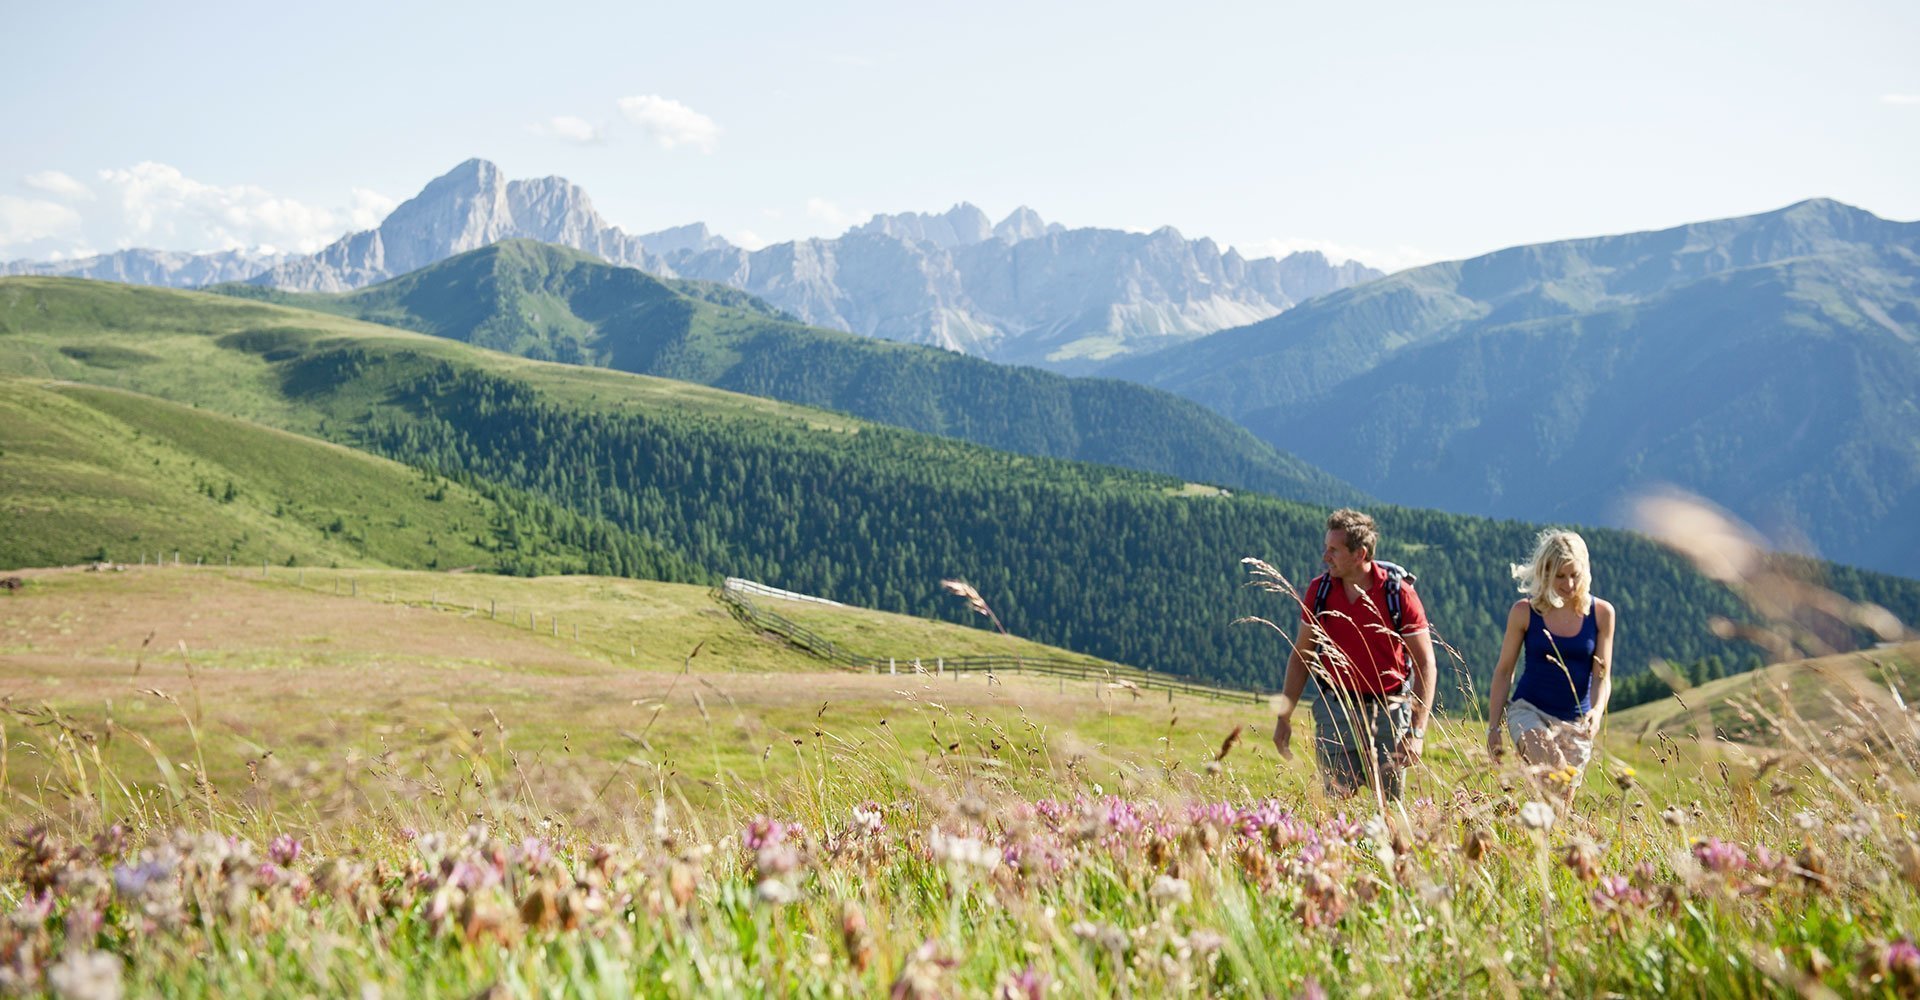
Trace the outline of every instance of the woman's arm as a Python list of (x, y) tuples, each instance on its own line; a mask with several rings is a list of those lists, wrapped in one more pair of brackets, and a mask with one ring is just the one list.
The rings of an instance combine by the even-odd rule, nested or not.
[(1508, 701), (1513, 675), (1524, 639), (1529, 617), (1528, 603), (1523, 600), (1515, 603), (1509, 613), (1501, 653), (1491, 681), (1487, 742), (1490, 755), (1497, 758), (1503, 751), (1503, 720)]
[(1597, 733), (1611, 695), (1612, 682), (1611, 677), (1615, 628), (1615, 613), (1613, 605), (1595, 598), (1594, 609), (1597, 636), (1589, 688), (1589, 711), (1584, 721), (1589, 734)]

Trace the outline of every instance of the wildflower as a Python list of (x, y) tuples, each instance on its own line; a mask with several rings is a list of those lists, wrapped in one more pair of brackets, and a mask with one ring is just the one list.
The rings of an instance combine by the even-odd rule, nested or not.
[(1495, 843), (1491, 832), (1482, 827), (1475, 827), (1467, 832), (1463, 840), (1462, 848), (1469, 861), (1477, 863), (1487, 856), (1492, 850)]
[(1028, 964), (1017, 973), (1009, 973), (1002, 977), (995, 991), (995, 1000), (1044, 1000), (1050, 981), (1048, 974)]
[(1718, 874), (1726, 874), (1744, 869), (1748, 861), (1747, 853), (1738, 844), (1722, 841), (1716, 837), (1695, 843), (1693, 850), (1694, 856), (1706, 870)]
[(1519, 812), (1519, 817), (1522, 824), (1529, 829), (1543, 831), (1550, 829), (1557, 818), (1553, 807), (1547, 803), (1535, 800), (1524, 803)]
[(880, 834), (884, 828), (884, 810), (878, 803), (867, 802), (852, 809), (853, 828), (857, 832), (871, 836)]
[(1902, 938), (1879, 950), (1875, 957), (1876, 976), (1891, 979), (1900, 995), (1911, 995), (1920, 990), (1920, 950), (1910, 938)]
[(529, 871), (536, 871), (546, 866), (552, 855), (551, 847), (543, 838), (529, 837), (524, 839), (515, 854), (515, 859)]
[(1225, 937), (1218, 932), (1206, 929), (1199, 929), (1192, 932), (1188, 937), (1188, 943), (1194, 953), (1204, 959), (1220, 951), (1225, 946)]
[(1679, 827), (1684, 826), (1686, 821), (1686, 814), (1675, 806), (1670, 806), (1660, 812), (1660, 817), (1668, 826)]
[(1567, 846), (1563, 859), (1564, 864), (1583, 881), (1593, 881), (1597, 874), (1598, 852), (1593, 844), (1584, 840), (1575, 840)]
[(783, 880), (768, 878), (761, 881), (755, 886), (755, 896), (761, 902), (778, 906), (790, 904), (800, 899), (800, 892)]
[(778, 843), (785, 839), (789, 831), (785, 824), (764, 816), (759, 816), (752, 820), (743, 831), (742, 840), (745, 847), (750, 850), (757, 851), (769, 844)]
[(288, 834), (279, 834), (268, 845), (268, 857), (273, 863), (282, 867), (289, 867), (297, 860), (303, 849), (300, 841)]
[(1625, 905), (1644, 906), (1649, 898), (1625, 876), (1612, 875), (1601, 878), (1591, 897), (1596, 909), (1614, 909)]
[(928, 939), (903, 964), (899, 974), (890, 988), (889, 995), (892, 1000), (930, 1000), (941, 995), (945, 972), (956, 964), (954, 959), (942, 953), (934, 940)]
[(113, 879), (116, 892), (129, 898), (138, 899), (147, 893), (149, 887), (168, 878), (172, 873), (172, 865), (160, 858), (151, 858), (136, 865), (116, 865), (113, 870)]
[(1149, 896), (1153, 901), (1162, 905), (1176, 904), (1183, 905), (1191, 903), (1191, 887), (1185, 880), (1162, 874), (1156, 878), (1149, 891)]
[(975, 867), (989, 873), (1000, 865), (1001, 856), (980, 841), (970, 838), (948, 836), (935, 829), (928, 840), (934, 858), (943, 862), (957, 874)]
[(1632, 767), (1627, 765), (1622, 765), (1615, 771), (1614, 778), (1615, 783), (1623, 792), (1628, 791), (1635, 787), (1636, 770)]
[(124, 995), (121, 960), (113, 954), (102, 951), (72, 949), (65, 954), (60, 962), (48, 968), (47, 975), (52, 991), (58, 997), (80, 1000), (117, 1000)]

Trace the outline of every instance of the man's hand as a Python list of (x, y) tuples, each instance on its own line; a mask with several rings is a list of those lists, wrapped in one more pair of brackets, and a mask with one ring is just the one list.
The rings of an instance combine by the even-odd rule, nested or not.
[(1289, 712), (1278, 715), (1273, 736), (1273, 742), (1282, 759), (1291, 758), (1292, 754), (1291, 749), (1292, 730)]
[(1586, 737), (1591, 738), (1596, 735), (1599, 724), (1599, 713), (1595, 711), (1589, 711), (1581, 716), (1576, 724), (1581, 734)]
[(1424, 740), (1422, 736), (1415, 734), (1412, 730), (1408, 730), (1401, 738), (1397, 747), (1395, 757), (1398, 766), (1404, 769), (1409, 768), (1420, 762), (1423, 752)]
[(1501, 727), (1497, 724), (1489, 727), (1486, 743), (1488, 752), (1491, 759), (1497, 761), (1501, 759), (1505, 751), (1504, 736)]

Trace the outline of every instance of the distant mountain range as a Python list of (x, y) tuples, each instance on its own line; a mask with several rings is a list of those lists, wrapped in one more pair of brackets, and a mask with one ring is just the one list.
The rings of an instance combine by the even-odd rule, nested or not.
[(1267, 440), (1383, 498), (1402, 503), (1526, 519), (1618, 522), (1621, 498), (1656, 483), (1673, 483), (1707, 496), (1761, 527), (1803, 534), (1823, 556), (1912, 575), (1920, 551), (1920, 223), (1893, 222), (1833, 201), (1813, 200), (1765, 214), (1626, 235), (1517, 247), (1465, 261), (1430, 265), (1325, 296), (1266, 321), (1109, 365), (1102, 373), (1174, 390), (1240, 421)]
[(284, 292), (247, 284), (215, 286), (212, 291), (342, 315), (458, 340), (526, 357), (668, 377), (785, 401), (834, 409), (887, 424), (952, 437), (1022, 454), (1099, 462), (1316, 503), (1357, 503), (1362, 493), (1267, 444), (1225, 418), (1172, 393), (1117, 380), (1077, 378), (994, 363), (924, 346), (900, 344), (802, 325), (748, 294), (714, 283), (660, 279), (565, 247), (507, 239), (359, 291), (337, 294)]
[(1084, 372), (1099, 362), (1276, 315), (1307, 298), (1376, 277), (1381, 273), (1356, 263), (1333, 265), (1316, 252), (1251, 261), (1206, 239), (1188, 240), (1170, 227), (1148, 234), (1096, 229), (1066, 229), (1023, 207), (995, 226), (973, 205), (962, 204), (942, 215), (881, 215), (838, 238), (783, 243), (753, 251), (735, 247), (698, 224), (634, 236), (602, 220), (583, 189), (559, 177), (509, 181), (493, 163), (474, 158), (434, 180), (372, 230), (349, 234), (312, 256), (183, 255), (134, 250), (73, 261), (0, 263), (0, 273), (81, 277), (181, 287), (242, 280), (288, 291), (337, 292), (361, 288), (504, 239), (519, 238), (566, 246), (665, 278), (683, 277), (718, 282), (751, 292), (807, 323), (888, 339), (933, 345), (993, 359)]

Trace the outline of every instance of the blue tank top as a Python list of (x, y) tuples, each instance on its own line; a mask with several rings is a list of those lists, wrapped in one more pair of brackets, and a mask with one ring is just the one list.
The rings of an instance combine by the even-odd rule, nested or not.
[(1565, 721), (1575, 720), (1590, 709), (1593, 659), (1597, 644), (1597, 626), (1591, 605), (1575, 637), (1563, 637), (1551, 633), (1538, 611), (1529, 607), (1528, 629), (1523, 646), (1524, 671), (1512, 696), (1514, 700), (1526, 700), (1543, 712)]

